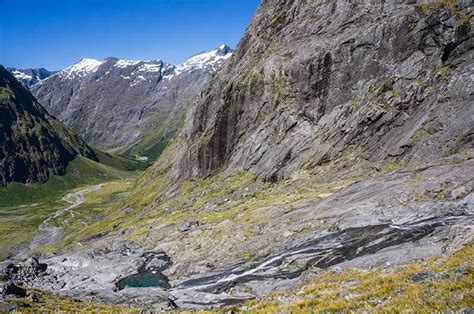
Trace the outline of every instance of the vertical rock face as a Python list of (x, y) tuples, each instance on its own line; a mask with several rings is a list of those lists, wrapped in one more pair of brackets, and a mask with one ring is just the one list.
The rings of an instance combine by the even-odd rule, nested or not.
[(90, 158), (95, 159), (95, 152), (78, 138), (60, 122), (49, 115), (24, 86), (13, 77), (4, 67), (0, 66), (0, 186), (13, 181), (25, 183), (45, 182), (50, 174), (63, 174), (69, 161), (79, 154)]
[(204, 91), (182, 135), (186, 144), (180, 148), (181, 154), (178, 171), (181, 176), (207, 176), (223, 170), (230, 172), (249, 170), (264, 179), (275, 180), (301, 167), (311, 167), (331, 162), (336, 168), (361, 166), (380, 161), (406, 163), (446, 156), (472, 146), (474, 106), (474, 61), (472, 27), (472, 3), (464, 1), (441, 1), (428, 4), (419, 4), (415, 1), (379, 1), (267, 0), (262, 2), (246, 32), (231, 58), (211, 81), (208, 89)]
[(133, 61), (108, 58), (103, 61), (84, 59), (33, 86), (32, 92), (51, 114), (57, 117), (89, 143), (101, 147), (130, 147), (132, 151), (135, 144), (151, 133), (155, 133), (153, 140), (149, 140), (151, 148), (142, 153), (154, 155), (153, 145), (158, 144), (162, 139), (171, 137), (182, 121), (182, 113), (187, 105), (193, 100), (206, 85), (210, 77), (231, 54), (232, 50), (225, 44), (210, 52), (201, 53), (189, 58), (185, 63), (175, 66), (159, 60), (151, 61)]

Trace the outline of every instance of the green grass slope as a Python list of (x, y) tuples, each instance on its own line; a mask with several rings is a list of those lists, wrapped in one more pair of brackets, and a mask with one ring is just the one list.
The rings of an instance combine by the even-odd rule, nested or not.
[[(0, 187), (0, 260), (6, 258), (18, 245), (31, 240), (40, 224), (46, 219), (57, 211), (65, 208), (69, 205), (61, 200), (63, 196), (70, 192), (92, 185), (112, 181), (124, 182), (135, 177), (139, 171), (124, 171), (93, 161), (84, 157), (78, 157), (68, 164), (65, 176), (53, 175), (45, 184), (30, 184), (12, 183)], [(85, 212), (91, 215), (90, 219), (94, 220), (101, 207), (96, 204)], [(69, 223), (74, 227), (74, 222)], [(83, 221), (84, 217), (80, 216)]]
[(33, 184), (27, 185), (14, 182), (9, 184), (5, 187), (0, 187), (0, 209), (6, 207), (25, 205), (41, 202), (46, 202), (63, 196), (69, 191), (78, 187), (127, 178), (135, 176), (138, 172), (121, 170), (102, 164), (80, 156), (71, 162), (68, 166), (64, 176), (53, 175), (45, 184)]

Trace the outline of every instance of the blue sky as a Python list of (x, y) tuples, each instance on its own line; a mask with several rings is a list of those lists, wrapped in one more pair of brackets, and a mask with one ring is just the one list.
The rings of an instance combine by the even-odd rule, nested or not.
[(110, 56), (126, 59), (139, 60), (159, 59), (176, 64), (183, 62), (188, 56), (201, 51), (210, 50), (225, 42), (235, 48), (260, 1), (256, 0), (0, 0), (0, 63), (8, 67), (44, 67), (51, 70), (61, 69), (84, 57), (103, 59)]

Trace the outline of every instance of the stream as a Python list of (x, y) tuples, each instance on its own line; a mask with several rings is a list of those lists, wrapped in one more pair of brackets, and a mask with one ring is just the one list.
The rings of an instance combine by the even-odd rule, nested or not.
[[(384, 224), (351, 228), (319, 237), (287, 250), (281, 253), (262, 258), (258, 258), (248, 263), (240, 263), (229, 268), (214, 272), (213, 274), (192, 279), (183, 282), (169, 291), (177, 300), (181, 300), (185, 303), (192, 304), (197, 295), (210, 294), (215, 295), (224, 293), (230, 288), (236, 285), (252, 281), (262, 281), (295, 278), (310, 267), (326, 268), (357, 257), (374, 253), (386, 248), (404, 243), (416, 241), (434, 232), (436, 228), (468, 221), (472, 223), (474, 216), (448, 216), (428, 219), (400, 225)], [(287, 265), (296, 259), (305, 259), (307, 262), (303, 268), (295, 269)], [(236, 300), (219, 300), (226, 304), (233, 304)]]

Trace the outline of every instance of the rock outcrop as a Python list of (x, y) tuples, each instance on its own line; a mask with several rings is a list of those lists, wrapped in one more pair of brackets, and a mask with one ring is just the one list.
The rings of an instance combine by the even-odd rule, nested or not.
[(57, 117), (68, 126), (85, 139), (87, 143), (98, 147), (113, 148), (122, 147), (125, 152), (155, 158), (161, 151), (183, 121), (183, 113), (186, 108), (205, 86), (212, 75), (231, 54), (232, 50), (225, 44), (212, 51), (195, 55), (182, 64), (175, 66), (159, 60), (151, 61), (133, 61), (108, 58), (103, 61), (92, 59), (84, 59), (33, 86), (32, 92), (51, 114)]
[(0, 185), (5, 185), (9, 182), (33, 183), (46, 181), (51, 174), (64, 174), (69, 161), (73, 160), (78, 154), (96, 160), (96, 153), (80, 139), (76, 136), (59, 121), (48, 114), (24, 86), (15, 79), (16, 78), (0, 65)]
[(272, 181), (285, 177), (297, 169), (328, 165), (334, 170), (346, 168), (362, 169), (377, 163), (417, 163), (450, 155), (471, 147), (473, 143), (474, 89), (473, 39), (472, 32), (472, 4), (468, 1), (440, 1), (421, 5), (414, 1), (341, 1), (265, 0), (260, 6), (233, 55), (203, 93), (182, 135), (186, 142), (178, 168), (181, 177), (204, 177), (224, 171), (231, 173), (248, 169), (262, 179)]

